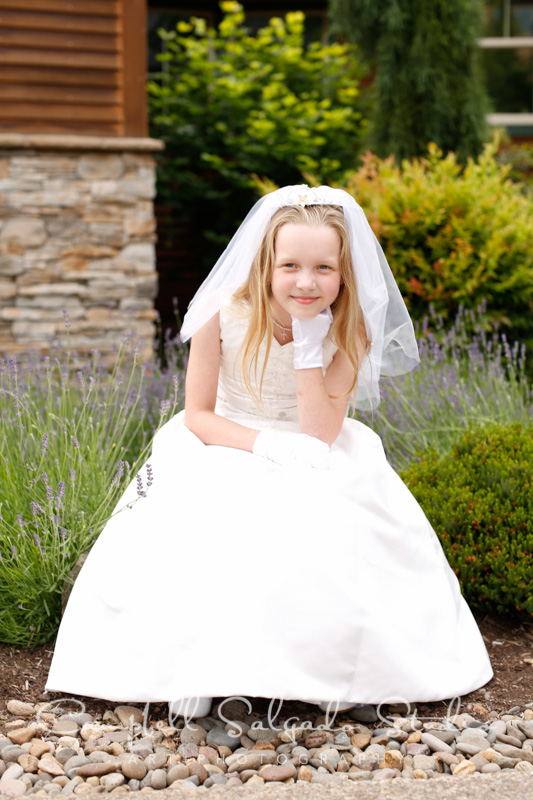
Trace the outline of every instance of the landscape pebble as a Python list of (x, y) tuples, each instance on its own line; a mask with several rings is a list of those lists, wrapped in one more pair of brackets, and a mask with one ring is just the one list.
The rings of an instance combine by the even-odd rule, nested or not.
[(216, 790), (245, 785), (256, 786), (302, 783), (330, 785), (353, 781), (463, 779), (476, 774), (495, 774), (505, 771), (533, 774), (533, 702), (500, 714), (491, 711), (484, 723), (464, 712), (435, 723), (401, 714), (402, 709), (388, 708), (389, 727), (384, 726), (374, 707), (360, 706), (334, 717), (317, 711), (316, 717), (299, 726), (277, 719), (277, 730), (248, 712), (241, 701), (226, 703), (218, 716), (216, 707), (209, 716), (186, 723), (182, 718), (168, 720), (145, 718), (143, 709), (123, 704), (100, 715), (55, 712), (51, 704), (28, 704), (12, 699), (6, 705), (11, 716), (0, 735), (0, 795), (41, 797), (81, 795), (91, 792), (111, 794), (160, 790), (173, 786), (195, 793), (198, 787)]

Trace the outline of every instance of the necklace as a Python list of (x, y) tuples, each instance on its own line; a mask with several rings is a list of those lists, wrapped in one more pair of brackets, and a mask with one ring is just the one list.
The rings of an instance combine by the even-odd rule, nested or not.
[(288, 339), (290, 334), (292, 334), (292, 327), (287, 328), (283, 326), (279, 323), (272, 316), (272, 320), (277, 327), (282, 331), (281, 336), (282, 340)]

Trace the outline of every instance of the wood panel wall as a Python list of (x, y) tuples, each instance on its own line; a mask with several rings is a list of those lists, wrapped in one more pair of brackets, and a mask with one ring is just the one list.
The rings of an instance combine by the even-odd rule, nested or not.
[(87, 134), (113, 136), (147, 136), (146, 87), (146, 0), (0, 0), (0, 131), (47, 133)]

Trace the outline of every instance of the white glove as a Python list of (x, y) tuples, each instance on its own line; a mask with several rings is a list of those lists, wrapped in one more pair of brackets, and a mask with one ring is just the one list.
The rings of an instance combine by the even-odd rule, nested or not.
[(329, 307), (311, 319), (298, 319), (292, 316), (292, 328), (294, 344), (294, 369), (307, 369), (317, 367), (323, 368), (323, 360), (322, 343), (329, 330), (333, 317), (331, 310)]
[(308, 466), (321, 469), (330, 469), (329, 452), (330, 448), (327, 443), (317, 438), (304, 434), (270, 430), (262, 430), (256, 438), (253, 447), (253, 453), (268, 459), (281, 465), (293, 467), (300, 466)]

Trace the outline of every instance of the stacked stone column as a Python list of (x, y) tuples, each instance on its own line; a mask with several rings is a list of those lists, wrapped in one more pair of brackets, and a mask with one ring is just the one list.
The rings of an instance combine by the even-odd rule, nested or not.
[(131, 333), (132, 341), (140, 343), (140, 357), (147, 360), (153, 353), (156, 314), (153, 303), (158, 289), (155, 255), (156, 229), (153, 205), (155, 193), (155, 166), (151, 151), (163, 148), (161, 143), (151, 139), (127, 139), (80, 136), (0, 134), (0, 354), (15, 355), (36, 347), (48, 352), (54, 340), (67, 341), (63, 309), (68, 312), (71, 349), (80, 351), (97, 349), (109, 365), (123, 336)]

